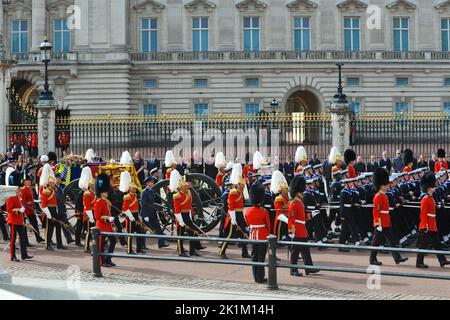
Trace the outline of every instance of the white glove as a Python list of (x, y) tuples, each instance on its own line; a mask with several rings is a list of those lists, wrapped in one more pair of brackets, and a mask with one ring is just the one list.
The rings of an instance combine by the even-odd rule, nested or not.
[(282, 214), (280, 214), (277, 219), (282, 222), (283, 222), (287, 224), (288, 222), (288, 217), (287, 219), (286, 215)]
[(86, 211), (86, 215), (88, 216), (90, 223), (95, 223), (95, 219), (94, 218), (93, 213), (90, 209), (89, 211)]
[(149, 222), (149, 217), (145, 217), (144, 220), (144, 221)]
[(311, 214), (312, 218), (315, 218), (319, 213), (320, 215), (320, 210), (313, 210)]
[(292, 240), (293, 239), (295, 238), (295, 235), (292, 233), (290, 233), (289, 236)]
[(124, 212), (127, 217), (128, 217), (130, 221), (134, 222), (135, 220), (135, 219), (132, 214), (130, 210), (128, 210)]
[(42, 210), (45, 214), (48, 220), (49, 218), (51, 221), (52, 217), (51, 214), (48, 208), (46, 207), (47, 208), (43, 208)]
[(114, 222), (114, 217), (110, 217), (108, 218), (109, 222)]
[(22, 206), (19, 210), (20, 213), (24, 213), (25, 212), (25, 208), (23, 207)]
[(230, 216), (232, 225), (236, 225), (237, 223), (236, 219), (236, 215), (235, 211), (230, 211)]
[(175, 214), (176, 220), (177, 218), (178, 223), (180, 226), (181, 227), (185, 227), (185, 224), (182, 217), (182, 214)]
[(377, 229), (379, 232), (382, 232), (383, 230), (382, 226), (378, 226)]

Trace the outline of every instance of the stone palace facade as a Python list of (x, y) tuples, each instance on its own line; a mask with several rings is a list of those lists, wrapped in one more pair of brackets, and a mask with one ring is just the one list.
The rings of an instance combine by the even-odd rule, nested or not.
[[(4, 76), (8, 99), (20, 100), (30, 110), (43, 83), (43, 65), (39, 60), (39, 46), (46, 34), (54, 47), (53, 58), (49, 68), (50, 84), (58, 103), (58, 109), (72, 115), (114, 114), (223, 113), (255, 113), (261, 110), (272, 111), (271, 103), (275, 98), (278, 103), (277, 112), (302, 112), (313, 113), (326, 111), (336, 91), (337, 81), (336, 63), (343, 63), (344, 87), (355, 112), (450, 112), (450, 1), (439, 0), (155, 0), (13, 0), (0, 2), (0, 33), (3, 38), (4, 53), (18, 62)], [(2, 112), (4, 123), (17, 122), (12, 115), (13, 107), (3, 98)]]

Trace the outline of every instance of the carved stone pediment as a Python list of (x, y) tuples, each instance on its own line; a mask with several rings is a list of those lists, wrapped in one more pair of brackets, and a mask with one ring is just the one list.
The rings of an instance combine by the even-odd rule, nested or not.
[(362, 1), (358, 0), (345, 0), (337, 5), (338, 8), (341, 9), (349, 9), (353, 8), (358, 9), (366, 9), (368, 6), (368, 4)]
[(408, 10), (408, 11), (415, 10), (417, 6), (414, 4), (406, 0), (397, 0), (387, 5), (386, 7), (389, 9), (397, 10), (402, 8)]
[(257, 0), (244, 0), (244, 1), (238, 3), (236, 6), (240, 11), (245, 11), (250, 9), (253, 8), (258, 11), (262, 11), (267, 8), (267, 4), (261, 1)]
[(215, 4), (206, 0), (195, 0), (185, 5), (185, 7), (188, 11), (192, 11), (191, 12), (202, 8), (207, 11), (212, 11), (216, 6)]
[(150, 8), (154, 11), (157, 12), (161, 12), (165, 7), (165, 5), (153, 0), (142, 0), (132, 8), (140, 13), (144, 12), (146, 9)]
[(310, 11), (317, 8), (318, 7), (317, 3), (314, 2), (309, 0), (295, 0), (295, 1), (288, 3), (287, 6), (291, 11), (300, 10)]

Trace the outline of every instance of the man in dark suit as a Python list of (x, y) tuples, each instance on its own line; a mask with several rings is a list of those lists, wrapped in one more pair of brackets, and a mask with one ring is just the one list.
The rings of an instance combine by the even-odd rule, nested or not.
[(357, 161), (357, 162), (354, 166), (355, 169), (357, 173), (360, 173), (367, 172), (366, 164), (363, 162), (363, 158), (360, 156), (358, 156)]
[[(157, 213), (154, 206), (155, 200), (155, 191), (152, 189), (154, 184), (154, 178), (151, 176), (144, 180), (144, 182), (146, 187), (141, 195), (140, 204), (140, 215), (142, 218), (145, 225), (151, 229), (158, 235), (164, 235), (160, 223)], [(158, 239), (158, 247), (163, 248), (168, 246), (163, 239)]]
[[(69, 225), (69, 223), (67, 215), (67, 211), (64, 193), (63, 192), (64, 185), (62, 183), (61, 175), (58, 173), (55, 175), (57, 183), (56, 184), (57, 207), (57, 219), (67, 225)], [(69, 244), (73, 242), (74, 242), (70, 232), (64, 227), (62, 225), (62, 231), (66, 239), (68, 245)], [(67, 248), (63, 246), (57, 248), (61, 250), (66, 250)]]
[(294, 176), (295, 166), (294, 161), (293, 163), (292, 158), (290, 154), (287, 158), (287, 160), (283, 165), (283, 173), (287, 180), (287, 181), (289, 185)]
[(313, 166), (313, 167), (317, 165), (321, 164), (321, 162), (318, 158), (316, 152), (313, 156), (313, 158), (309, 161), (309, 165)]
[(207, 160), (205, 162), (205, 174), (211, 178), (211, 179), (215, 180), (218, 172), (218, 170), (215, 166), (215, 160), (214, 155), (210, 155), (212, 156)]
[(370, 158), (370, 160), (367, 165), (367, 172), (375, 172), (375, 171), (379, 166), (378, 162), (375, 160), (375, 156), (373, 154)]
[(160, 160), (156, 158), (156, 153), (152, 151), (151, 154), (150, 158), (147, 162), (147, 169), (149, 172), (156, 168), (159, 170), (161, 168), (160, 161)]
[(437, 160), (436, 155), (434, 154), (432, 154), (432, 156), (428, 163), (429, 169), (430, 171), (434, 172), (435, 168), (435, 164)]
[(398, 173), (403, 171), (404, 167), (402, 155), (400, 150), (397, 150), (396, 152), (396, 156), (393, 160), (393, 166), (394, 172)]
[(425, 160), (424, 155), (420, 155), (419, 160), (417, 164), (417, 168), (427, 168), (428, 166), (428, 162)]
[(379, 167), (384, 168), (390, 173), (392, 169), (392, 165), (391, 161), (387, 156), (387, 152), (383, 150), (382, 157), (379, 162)]

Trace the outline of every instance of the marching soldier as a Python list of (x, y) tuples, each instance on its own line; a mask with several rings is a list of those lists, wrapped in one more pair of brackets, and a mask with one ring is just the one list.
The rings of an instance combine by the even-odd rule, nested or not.
[[(341, 181), (343, 188), (340, 195), (340, 217), (342, 225), (342, 230), (339, 239), (339, 244), (344, 244), (351, 239), (356, 245), (360, 245), (359, 239), (358, 230), (355, 219), (353, 209), (354, 206), (351, 188), (354, 181), (354, 179), (346, 179)], [(348, 252), (348, 249), (339, 249), (340, 252)]]
[[(306, 213), (305, 206), (303, 203), (303, 197), (306, 186), (306, 181), (304, 177), (300, 176), (296, 176), (291, 183), (290, 190), (289, 189), (290, 194), (293, 199), (289, 206), (288, 213), (289, 217), (288, 226), (289, 231), (294, 242), (308, 242), (308, 233), (306, 226), (307, 221), (311, 219), (311, 215)], [(290, 263), (297, 266), (299, 254), (301, 253), (305, 265), (312, 266), (313, 264), (309, 247), (295, 246), (294, 244), (292, 250)], [(291, 269), (290, 274), (293, 276), (299, 277), (303, 275), (296, 269)], [(317, 273), (319, 270), (306, 270), (306, 274)]]
[[(425, 195), (421, 200), (420, 213), (420, 222), (419, 229), (420, 233), (418, 243), (419, 249), (426, 249), (430, 243), (434, 250), (442, 250), (441, 237), (438, 231), (436, 220), (436, 204), (433, 195), (436, 185), (436, 177), (432, 172), (428, 172), (422, 177), (421, 182), (422, 188)], [(417, 268), (428, 268), (428, 266), (424, 264), (424, 254), (419, 253), (417, 256), (416, 265)], [(441, 267), (447, 266), (450, 262), (446, 259), (445, 255), (437, 255)]]
[[(385, 168), (377, 168), (374, 173), (374, 185), (377, 192), (373, 201), (374, 205), (373, 213), (375, 233), (372, 246), (378, 247), (383, 239), (388, 243), (390, 247), (397, 247), (398, 242), (395, 238), (392, 228), (390, 217), (389, 200), (386, 193), (389, 183), (389, 174)], [(383, 263), (377, 260), (377, 251), (373, 250), (370, 255), (370, 264), (379, 266)], [(408, 260), (408, 258), (402, 258), (398, 252), (392, 252), (392, 255), (396, 264), (399, 264)]]
[[(121, 192), (125, 194), (123, 198), (122, 211), (126, 216), (126, 227), (127, 233), (144, 233), (142, 229), (139, 225), (139, 201), (136, 193), (138, 188), (132, 181), (131, 175), (127, 170), (121, 173), (119, 189)], [(132, 243), (134, 238), (128, 236), (127, 245), (127, 254), (134, 254)], [(139, 253), (144, 253), (143, 248), (143, 243), (142, 238), (136, 238), (137, 247), (136, 252)]]
[(55, 185), (56, 183), (56, 179), (51, 168), (49, 164), (45, 164), (43, 168), (41, 178), (40, 176), (41, 198), (41, 203), (42, 211), (45, 215), (45, 235), (45, 242), (46, 250), (53, 251), (53, 249), (51, 246), (51, 240), (53, 235), (54, 229), (56, 232), (57, 249), (65, 249), (62, 244), (61, 230), (61, 226), (56, 219), (57, 215), (57, 202), (56, 189)]
[[(15, 252), (16, 246), (16, 239), (19, 235), (19, 239), (21, 255), (22, 260), (29, 260), (34, 257), (28, 255), (27, 251), (26, 230), (24, 227), (24, 219), (25, 207), (22, 206), (21, 193), (20, 187), (17, 190), (16, 196), (11, 197), (6, 200), (6, 209), (8, 214), (7, 218), (7, 222), (10, 227), (10, 260), (15, 262), (19, 261), (16, 256)], [(6, 180), (6, 185), (9, 185), (8, 180)]]
[(226, 165), (226, 161), (223, 153), (221, 152), (220, 152), (216, 155), (215, 160), (215, 166), (218, 170), (218, 173), (215, 180), (218, 186), (222, 189), (224, 180), (226, 173), (225, 169)]
[(349, 179), (353, 179), (357, 177), (355, 168), (354, 167), (355, 162), (357, 157), (355, 151), (351, 149), (347, 149), (344, 153), (344, 159), (347, 166), (348, 173), (348, 177)]
[[(245, 220), (250, 229), (250, 234), (249, 238), (252, 240), (267, 240), (271, 230), (270, 220), (268, 212), (263, 208), (265, 189), (263, 185), (259, 184), (256, 184), (251, 187), (251, 199), (252, 207), (248, 209), (245, 216)], [(252, 262), (264, 262), (267, 251), (267, 244), (261, 244), (253, 244), (252, 251)], [(268, 278), (265, 278), (265, 268), (260, 266), (252, 266), (253, 277), (256, 283), (266, 283)]]
[(25, 209), (25, 215), (28, 220), (30, 224), (34, 229), (35, 236), (38, 243), (46, 241), (40, 236), (37, 218), (34, 205), (34, 197), (33, 192), (31, 187), (32, 183), (32, 180), (30, 176), (26, 175), (24, 178), (22, 188), (20, 188), (21, 195), (22, 205)]
[[(235, 164), (231, 174), (230, 181), (234, 188), (230, 192), (228, 199), (228, 212), (224, 226), (224, 230), (227, 239), (234, 238), (249, 238), (246, 230), (247, 226), (244, 217), (244, 195), (245, 181), (242, 176), (242, 168), (241, 164)], [(227, 259), (226, 250), (229, 242), (224, 242), (220, 249), (219, 254), (223, 259)], [(250, 258), (246, 244), (242, 244), (242, 258)], [(264, 190), (263, 195), (264, 197), (265, 192)]]
[(444, 149), (439, 149), (437, 153), (438, 162), (437, 160), (435, 163), (435, 173), (441, 172), (442, 171), (446, 172), (449, 170), (447, 161), (445, 160), (446, 156), (446, 153)]
[(318, 243), (328, 243), (330, 242), (327, 237), (327, 230), (323, 218), (320, 214), (320, 206), (314, 193), (314, 186), (316, 178), (306, 180), (306, 190), (302, 194), (302, 201), (305, 207), (305, 211), (309, 214), (311, 218), (307, 221), (306, 227), (310, 238), (315, 240)]
[[(202, 230), (193, 222), (192, 194), (189, 190), (190, 186), (175, 168), (171, 174), (169, 187), (171, 192), (174, 192), (173, 199), (175, 217), (176, 221), (177, 233), (178, 236), (186, 236), (186, 234), (193, 237), (203, 234)], [(196, 256), (200, 255), (197, 251), (198, 245), (198, 241), (189, 241), (189, 256), (186, 252), (183, 245), (183, 240), (178, 240), (177, 245), (178, 255), (183, 257)]]
[(165, 178), (168, 180), (170, 180), (170, 178), (172, 171), (176, 170), (177, 164), (177, 162), (172, 150), (168, 150), (166, 153), (165, 159), (165, 163), (166, 171)]
[[(93, 208), (95, 215), (96, 227), (100, 228), (100, 232), (113, 232), (114, 217), (111, 216), (111, 211), (112, 203), (108, 200), (108, 196), (110, 185), (110, 179), (108, 175), (104, 174), (98, 174), (95, 184), (95, 191), (96, 199)], [(117, 241), (115, 236), (106, 236), (100, 235), (99, 242), (99, 252), (113, 254), (115, 247)], [(117, 266), (112, 261), (111, 257), (100, 257), (100, 262), (103, 267), (112, 267)]]
[(279, 171), (275, 171), (272, 175), (271, 184), (270, 188), (275, 198), (274, 205), (276, 212), (275, 220), (273, 229), (273, 233), (277, 236), (278, 241), (289, 238), (288, 227), (288, 219), (289, 197), (289, 187), (287, 183), (286, 179), (283, 174)]
[[(228, 176), (224, 182), (225, 188), (225, 189), (222, 195), (221, 199), (223, 206), (223, 208), (220, 223), (219, 232), (219, 236), (222, 238), (226, 237), (225, 231), (224, 228), (227, 215), (228, 211), (228, 199), (230, 192), (232, 188), (232, 185)], [(220, 243), (219, 248), (222, 247)]]
[[(85, 254), (90, 252), (91, 233), (91, 229), (95, 224), (93, 209), (96, 199), (95, 192), (93, 188), (95, 182), (92, 178), (92, 175), (90, 167), (84, 167), (81, 174), (79, 181), (79, 187), (83, 192), (82, 198), (83, 200), (83, 216), (82, 218), (86, 233), (84, 250)], [(78, 225), (78, 231), (81, 235), (80, 225)]]
[[(152, 229), (158, 235), (164, 235), (164, 232), (162, 231), (160, 222), (156, 211), (154, 206), (155, 200), (155, 191), (152, 189), (154, 184), (154, 177), (150, 176), (143, 181), (146, 186), (141, 195), (140, 204), (141, 211), (139, 212), (144, 224)], [(165, 243), (164, 239), (158, 239), (158, 246), (160, 249), (170, 246)]]
[(338, 171), (341, 171), (343, 168), (343, 158), (339, 151), (340, 150), (336, 147), (333, 147), (330, 151), (329, 158), (328, 160), (330, 164), (332, 167), (331, 174), (333, 174)]
[(308, 164), (307, 154), (305, 149), (303, 146), (299, 146), (296, 151), (295, 156), (295, 163), (298, 163), (298, 166), (296, 168), (295, 173), (301, 173), (303, 170)]

